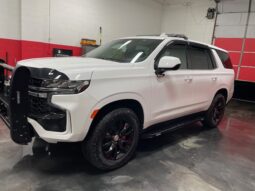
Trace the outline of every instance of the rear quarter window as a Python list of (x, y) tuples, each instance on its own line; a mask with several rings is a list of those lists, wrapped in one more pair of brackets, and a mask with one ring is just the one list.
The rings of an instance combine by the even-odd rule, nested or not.
[(217, 53), (221, 60), (224, 67), (228, 69), (233, 69), (233, 67), (229, 54), (225, 52), (218, 50), (216, 50)]

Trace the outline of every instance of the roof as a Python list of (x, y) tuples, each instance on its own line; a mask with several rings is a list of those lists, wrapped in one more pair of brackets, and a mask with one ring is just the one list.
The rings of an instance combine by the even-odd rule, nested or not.
[(168, 34), (164, 33), (160, 35), (144, 35), (132, 37), (127, 37), (122, 39), (126, 39), (129, 38), (136, 39), (154, 39), (165, 40), (167, 39), (172, 40), (176, 39), (185, 41), (190, 42), (196, 43), (201, 45), (208, 46), (210, 48), (220, 50), (225, 52), (229, 52), (228, 51), (213, 45), (204, 43), (202, 42), (192, 40), (188, 39), (185, 35), (181, 34)]

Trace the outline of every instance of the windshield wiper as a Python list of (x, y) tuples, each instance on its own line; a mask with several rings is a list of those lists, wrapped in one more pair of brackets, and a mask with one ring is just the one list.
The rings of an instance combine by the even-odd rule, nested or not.
[(96, 57), (99, 59), (108, 60), (117, 62), (121, 62), (123, 61), (116, 59), (112, 58), (100, 57)]

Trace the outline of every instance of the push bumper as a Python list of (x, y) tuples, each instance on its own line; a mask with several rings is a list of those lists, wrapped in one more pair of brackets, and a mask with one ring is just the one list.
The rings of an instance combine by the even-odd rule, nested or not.
[[(70, 95), (48, 95), (43, 98), (41, 92), (31, 92), (28, 84), (32, 84), (30, 70), (25, 67), (19, 67), (14, 70), (6, 65), (0, 65), (0, 116), (10, 129), (11, 138), (18, 144), (27, 144), (31, 141), (33, 136), (37, 136), (50, 143), (65, 142), (75, 142), (82, 141), (85, 137), (89, 129), (92, 120), (90, 117), (93, 108), (97, 102), (93, 97), (84, 92), (80, 94)], [(8, 73), (12, 73), (11, 81), (6, 77)], [(7, 81), (12, 82), (8, 85)]]
[[(22, 67), (15, 69), (5, 64), (0, 64), (0, 116), (9, 128), (11, 137), (13, 141), (19, 144), (27, 144), (31, 141), (34, 134), (30, 124), (29, 124), (27, 120), (28, 108), (28, 88), (29, 72), (26, 68)], [(11, 75), (14, 76), (11, 80), (9, 76)]]

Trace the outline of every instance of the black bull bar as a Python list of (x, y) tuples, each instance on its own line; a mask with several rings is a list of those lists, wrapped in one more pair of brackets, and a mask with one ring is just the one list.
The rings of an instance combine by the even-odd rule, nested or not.
[[(28, 87), (30, 76), (30, 71), (25, 67), (18, 67), (14, 69), (13, 67), (6, 64), (1, 63), (0, 66), (0, 116), (10, 130), (10, 134), (13, 141), (19, 144), (28, 144), (32, 139), (34, 133), (32, 129), (30, 124), (28, 123), (27, 118), (29, 110), (29, 104)], [(9, 76), (12, 75), (12, 77)]]

